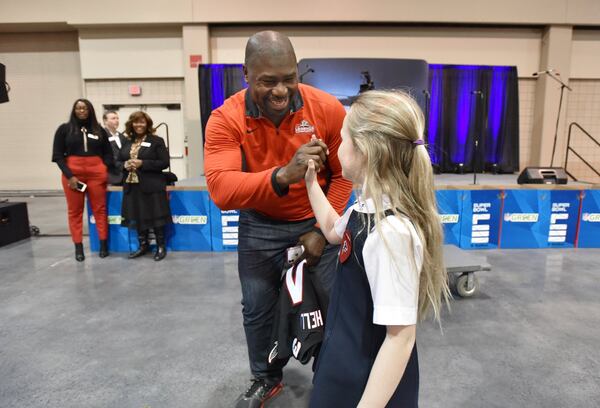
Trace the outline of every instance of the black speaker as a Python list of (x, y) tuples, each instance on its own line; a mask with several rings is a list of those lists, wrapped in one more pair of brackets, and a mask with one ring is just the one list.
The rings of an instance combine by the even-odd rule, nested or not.
[(14, 203), (0, 203), (0, 247), (26, 238), (30, 238), (30, 233), (28, 215), (26, 203), (20, 202)]
[(8, 102), (9, 101), (8, 94), (8, 90), (6, 82), (6, 74), (5, 65), (1, 63), (0, 64), (0, 103)]
[(526, 167), (518, 177), (517, 182), (519, 184), (567, 184), (568, 177), (563, 167)]

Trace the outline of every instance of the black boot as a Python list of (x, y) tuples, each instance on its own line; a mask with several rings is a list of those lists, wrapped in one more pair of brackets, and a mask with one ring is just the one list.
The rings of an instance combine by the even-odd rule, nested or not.
[(129, 258), (130, 259), (136, 258), (141, 256), (147, 253), (149, 247), (148, 240), (148, 231), (146, 230), (144, 231), (139, 231), (138, 234), (139, 244), (139, 248), (134, 252), (130, 253)]
[(100, 244), (99, 257), (102, 258), (109, 256), (107, 240), (100, 240)]
[(75, 243), (75, 259), (79, 262), (85, 261), (84, 260), (85, 258), (83, 250), (83, 244), (81, 243)]
[(166, 257), (165, 233), (164, 227), (158, 227), (154, 229), (156, 239), (156, 243), (157, 247), (154, 256), (154, 261), (160, 261)]

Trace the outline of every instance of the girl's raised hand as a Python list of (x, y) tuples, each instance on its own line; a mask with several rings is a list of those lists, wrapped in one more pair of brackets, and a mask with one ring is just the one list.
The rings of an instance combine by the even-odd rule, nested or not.
[(316, 178), (316, 174), (317, 174), (314, 160), (310, 159), (308, 162), (307, 170), (305, 174), (305, 181), (307, 185), (310, 183), (315, 182)]
[[(305, 174), (305, 181), (307, 184), (316, 181), (316, 175), (320, 169), (318, 169), (316, 164), (314, 160), (310, 159), (307, 164), (307, 170)], [(311, 142), (318, 141), (320, 145), (322, 145), (325, 149), (327, 154), (329, 154), (329, 150), (325, 147), (327, 146), (322, 142), (322, 140), (317, 138), (314, 133), (311, 137)]]

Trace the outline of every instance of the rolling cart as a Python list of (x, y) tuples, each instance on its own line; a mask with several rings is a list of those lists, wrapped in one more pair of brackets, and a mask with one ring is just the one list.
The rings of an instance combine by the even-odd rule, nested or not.
[(453, 245), (444, 245), (444, 261), (449, 277), (450, 288), (461, 297), (466, 298), (476, 295), (479, 291), (479, 282), (475, 272), (490, 271), (492, 267), (486, 262), (485, 258), (461, 249)]

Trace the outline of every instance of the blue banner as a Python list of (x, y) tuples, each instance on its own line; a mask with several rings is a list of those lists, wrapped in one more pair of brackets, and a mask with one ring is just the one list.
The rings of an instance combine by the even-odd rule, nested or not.
[(230, 210), (222, 211), (210, 200), (210, 211), (212, 240), (212, 251), (236, 251), (238, 243), (239, 210)]
[(462, 218), (460, 230), (460, 248), (467, 249), (482, 249), (497, 248), (498, 246), (501, 205), (500, 190), (462, 190), (463, 197)]
[(463, 203), (464, 192), (456, 190), (437, 190), (436, 195), (438, 210), (444, 230), (444, 243), (460, 246), (461, 218)]
[(549, 227), (547, 231), (547, 246), (551, 247), (574, 248), (576, 242), (581, 191), (577, 190), (550, 190)]
[[(108, 191), (106, 198), (107, 214), (109, 226), (109, 236), (108, 243), (110, 252), (126, 252), (130, 251), (129, 243), (132, 242), (132, 250), (137, 249), (137, 233), (121, 226), (121, 208), (123, 195), (122, 191)], [(90, 249), (93, 251), (99, 251), (99, 239), (97, 233), (95, 220), (88, 204), (88, 217), (89, 233)]]
[(209, 215), (209, 197), (207, 191), (172, 191), (169, 193), (170, 199), (170, 205), (173, 222), (168, 231), (167, 236), (167, 245), (171, 250), (184, 251), (211, 251), (212, 247), (210, 222)]
[(600, 190), (586, 190), (583, 192), (584, 196), (582, 202), (580, 224), (578, 242), (578, 247), (585, 248), (600, 248)]
[(575, 246), (580, 194), (579, 190), (507, 190), (505, 198), (502, 229), (501, 248), (539, 248), (556, 247), (571, 248)]
[[(173, 191), (168, 193), (173, 223), (166, 227), (167, 246), (168, 250), (183, 251), (211, 251), (212, 246), (209, 213), (209, 200), (207, 191)], [(138, 247), (138, 241), (137, 232), (121, 226), (121, 208), (123, 195), (122, 191), (108, 191), (107, 196), (107, 210), (109, 226), (109, 252), (126, 252), (135, 251)], [(90, 247), (92, 251), (99, 251), (99, 242), (94, 218), (88, 206)]]
[[(570, 247), (600, 248), (600, 190), (583, 190), (583, 202), (580, 190), (509, 190), (505, 192), (497, 190), (437, 190), (436, 195), (441, 221), (444, 227), (445, 243), (457, 245), (464, 249), (500, 248), (523, 248)], [(195, 251), (236, 251), (238, 242), (239, 211), (222, 211), (210, 200), (207, 192), (200, 190), (177, 190), (168, 193), (174, 223), (167, 227), (167, 245), (170, 250)], [(110, 190), (107, 194), (107, 208), (109, 227), (109, 251), (114, 252), (129, 252), (138, 248), (137, 232), (121, 226), (121, 207), (123, 192)], [(99, 245), (95, 221), (88, 207), (90, 249), (97, 252)], [(501, 196), (504, 192), (505, 198), (503, 204)]]
[(505, 195), (501, 241), (501, 247), (506, 248), (542, 248), (547, 247), (550, 212), (550, 192), (546, 190), (506, 190)]

